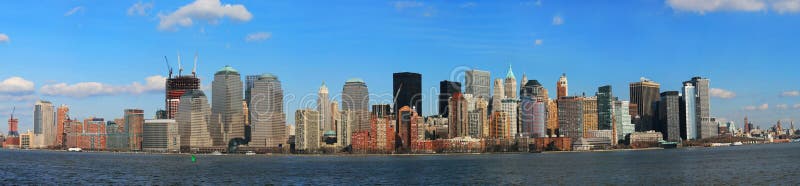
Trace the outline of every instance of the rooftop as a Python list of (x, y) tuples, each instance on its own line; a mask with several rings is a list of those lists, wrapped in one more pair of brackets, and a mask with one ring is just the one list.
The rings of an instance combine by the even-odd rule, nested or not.
[(227, 65), (223, 67), (216, 72), (215, 75), (224, 74), (239, 74), (237, 70), (228, 65)]

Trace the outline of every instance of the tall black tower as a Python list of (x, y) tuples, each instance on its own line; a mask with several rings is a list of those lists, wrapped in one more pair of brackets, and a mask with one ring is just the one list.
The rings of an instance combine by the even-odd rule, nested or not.
[(393, 73), (393, 91), (394, 101), (392, 109), (393, 109), (394, 113), (398, 113), (398, 110), (404, 106), (408, 106), (415, 110), (419, 115), (423, 115), (422, 113), (421, 74), (409, 72), (402, 72), (398, 73)]

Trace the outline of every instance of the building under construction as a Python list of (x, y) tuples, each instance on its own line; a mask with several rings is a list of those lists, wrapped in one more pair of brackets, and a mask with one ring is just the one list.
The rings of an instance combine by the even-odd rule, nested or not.
[[(181, 65), (180, 55), (178, 55), (178, 63), (179, 71), (177, 76), (173, 77), (172, 67), (167, 64), (169, 71), (169, 75), (166, 81), (166, 86), (165, 107), (167, 118), (165, 119), (174, 119), (177, 112), (180, 98), (183, 94), (189, 90), (196, 90), (200, 89), (200, 81), (196, 74), (197, 59), (197, 55), (195, 55), (194, 66), (191, 75), (182, 75), (183, 68)], [(166, 55), (165, 58), (166, 61)]]

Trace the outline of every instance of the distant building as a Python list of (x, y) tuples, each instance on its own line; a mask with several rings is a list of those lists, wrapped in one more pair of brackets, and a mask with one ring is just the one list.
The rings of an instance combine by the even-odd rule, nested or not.
[(490, 72), (486, 71), (478, 70), (472, 70), (466, 71), (465, 76), (465, 94), (471, 94), (476, 97), (481, 97), (485, 99), (491, 98), (491, 81), (492, 83)]
[(449, 125), (448, 138), (462, 137), (469, 136), (469, 125), (468, 102), (464, 95), (460, 93), (456, 93), (450, 97), (449, 102), (449, 107), (448, 111), (450, 112), (448, 115)]
[(545, 101), (549, 98), (547, 89), (538, 81), (536, 80), (529, 80), (524, 84), (522, 89), (520, 91), (521, 97), (530, 97), (537, 100)]
[(417, 73), (409, 72), (402, 72), (398, 73), (393, 73), (393, 92), (395, 103), (394, 101), (393, 109), (395, 109), (395, 113), (397, 113), (399, 109), (405, 106), (409, 106), (412, 110), (413, 109), (418, 113), (422, 113), (423, 109), (422, 100), (423, 100), (422, 89), (422, 75)]
[(333, 125), (334, 121), (333, 112), (331, 105), (331, 101), (329, 95), (329, 91), (327, 87), (324, 82), (323, 82), (319, 89), (318, 93), (317, 106), (317, 110), (320, 115), (319, 120), (320, 118), (320, 130), (325, 131), (333, 131), (334, 127)]
[(489, 127), (489, 138), (494, 139), (507, 139), (511, 137), (509, 131), (510, 119), (509, 114), (505, 112), (497, 111), (492, 114), (491, 121)]
[(520, 131), (519, 122), (519, 106), (520, 100), (515, 98), (506, 98), (502, 100), (501, 101), (502, 106), (500, 111), (508, 114), (508, 130), (509, 136), (513, 138), (519, 136), (519, 129)]
[(658, 109), (659, 123), (660, 123), (656, 129), (664, 134), (664, 140), (669, 141), (678, 142), (682, 141), (680, 134), (680, 96), (678, 91), (668, 91), (660, 94), (661, 98), (657, 105), (658, 105)]
[(583, 131), (585, 137), (588, 132), (589, 131), (594, 130), (598, 130), (598, 110), (597, 97), (587, 97), (583, 98)]
[(176, 152), (180, 150), (180, 136), (178, 133), (178, 125), (175, 120), (159, 119), (154, 120), (146, 120), (144, 121), (142, 137), (142, 150), (150, 152)]
[(397, 138), (401, 141), (395, 141), (397, 149), (401, 149), (403, 152), (407, 152), (414, 148), (414, 144), (419, 140), (419, 125), (423, 124), (424, 120), (422, 120), (418, 113), (409, 107), (405, 106), (398, 111), (397, 116), (397, 121), (399, 121), (396, 126)]
[(681, 135), (684, 139), (689, 140), (694, 140), (699, 138), (700, 122), (699, 124), (696, 110), (697, 108), (697, 92), (695, 86), (690, 82), (685, 82), (682, 88), (683, 96), (681, 96), (681, 131), (682, 131)]
[(196, 77), (195, 72), (192, 72), (192, 75), (181, 75), (182, 67), (181, 68), (177, 76), (173, 77), (171, 70), (169, 76), (166, 81), (166, 91), (165, 110), (167, 114), (167, 118), (171, 119), (175, 118), (178, 111), (179, 103), (181, 96), (185, 93), (190, 90), (200, 90), (200, 79)]
[(181, 96), (179, 110), (176, 116), (176, 122), (178, 122), (181, 139), (181, 149), (192, 149), (215, 146), (215, 140), (217, 145), (220, 145), (222, 140), (221, 136), (219, 135), (220, 127), (213, 125), (210, 120), (211, 110), (206, 96), (202, 90), (190, 90)]
[(546, 121), (546, 113), (545, 102), (528, 97), (523, 97), (520, 105), (521, 131), (522, 136), (527, 137), (539, 138), (540, 137), (546, 137), (545, 123)]
[(630, 133), (629, 140), (630, 144), (634, 147), (648, 147), (652, 146), (657, 145), (659, 141), (663, 139), (663, 137), (662, 133), (651, 130), (652, 131), (640, 132), (635, 132), (631, 134)]
[(56, 141), (56, 125), (54, 108), (52, 103), (48, 101), (40, 100), (35, 103), (34, 108), (34, 133), (33, 138), (37, 138), (31, 146), (34, 148), (46, 148), (54, 146)]
[(62, 105), (57, 108), (56, 117), (56, 130), (55, 134), (56, 139), (55, 146), (59, 147), (63, 147), (65, 145), (64, 140), (65, 135), (65, 131), (64, 127), (66, 123), (69, 118), (68, 114), (69, 112), (69, 107), (66, 105)]
[(251, 117), (251, 140), (248, 146), (255, 147), (283, 147), (287, 142), (286, 120), (283, 105), (283, 97), (284, 95), (280, 80), (274, 74), (263, 74), (254, 82), (254, 86), (251, 92), (251, 105), (248, 104)]
[(319, 150), (320, 146), (321, 136), (321, 132), (319, 129), (319, 112), (315, 110), (306, 109), (296, 110), (295, 117), (296, 129), (295, 136), (295, 149), (300, 151), (311, 152), (315, 152)]
[(344, 148), (351, 145), (352, 143), (351, 139), (353, 131), (353, 127), (355, 126), (354, 122), (356, 117), (355, 111), (348, 110), (340, 111), (338, 119), (336, 121), (336, 133), (337, 143), (339, 147)]
[(506, 97), (509, 98), (518, 98), (517, 93), (517, 82), (510, 64), (509, 67), (505, 80), (504, 78), (504, 92)]
[(439, 105), (438, 114), (443, 116), (444, 117), (448, 117), (449, 115), (449, 110), (448, 112), (450, 96), (451, 97), (457, 93), (461, 93), (461, 84), (462, 83), (445, 80), (440, 82), (440, 91), (438, 103)]
[(629, 113), (629, 101), (614, 101), (614, 115), (615, 127), (616, 139), (617, 141), (626, 139), (624, 138), (631, 133), (635, 132), (635, 126), (631, 122), (631, 117)]
[(615, 98), (613, 96), (612, 92), (612, 88), (609, 84), (598, 88), (598, 93), (596, 94), (597, 100), (597, 109), (598, 123), (597, 125), (599, 130), (612, 130), (613, 122), (613, 116), (614, 102)]
[[(351, 122), (353, 125), (352, 130), (354, 131), (369, 130), (370, 126), (369, 99), (369, 93), (368, 88), (366, 84), (363, 79), (357, 78), (351, 78), (346, 81), (342, 91), (341, 102), (342, 110), (345, 111), (349, 110), (354, 112), (353, 119)], [(387, 110), (389, 109), (387, 104)]]
[(221, 131), (212, 131), (220, 134), (221, 143), (215, 142), (215, 145), (227, 145), (232, 139), (245, 137), (245, 128), (244, 113), (242, 105), (243, 87), (241, 76), (238, 71), (231, 67), (226, 65), (214, 73), (214, 78), (212, 85), (211, 123), (216, 126), (220, 127)]
[(568, 83), (566, 74), (564, 73), (559, 79), (556, 86), (557, 88), (557, 95), (556, 99), (560, 99), (563, 97), (569, 96), (568, 95)]
[(559, 121), (558, 123), (561, 135), (571, 138), (573, 142), (577, 141), (584, 136), (584, 105), (583, 97), (575, 96), (565, 96), (567, 97), (562, 97), (557, 101), (558, 105), (558, 117)]
[(486, 137), (489, 136), (488, 102), (482, 97), (475, 97), (470, 94), (464, 94), (464, 96), (467, 100), (468, 108), (468, 130), (469, 136), (476, 138)]
[(630, 100), (633, 105), (634, 102), (637, 106), (636, 115), (640, 117), (639, 123), (636, 123), (636, 131), (645, 131), (654, 130), (654, 127), (657, 123), (657, 119), (655, 116), (656, 109), (654, 107), (654, 103), (659, 100), (660, 88), (660, 84), (645, 78), (641, 78), (640, 82), (636, 82), (630, 83)]
[(710, 115), (710, 106), (709, 79), (704, 78), (700, 77), (693, 77), (690, 81), (684, 82), (684, 84), (688, 83), (692, 84), (695, 88), (696, 94), (695, 100), (696, 116), (696, 122), (699, 123), (699, 127), (698, 134), (699, 139), (708, 138), (717, 136), (717, 132), (716, 126), (712, 119)]
[(129, 136), (128, 142), (129, 146), (129, 150), (134, 151), (138, 151), (142, 150), (142, 142), (144, 119), (144, 111), (140, 109), (126, 109), (124, 112), (124, 120), (127, 131), (127, 133)]
[(557, 137), (557, 132), (559, 128), (558, 106), (557, 101), (558, 100), (549, 99), (549, 97), (546, 101), (546, 129), (547, 133), (546, 134), (552, 137)]
[(503, 80), (498, 78), (494, 80), (494, 86), (493, 90), (492, 101), (490, 104), (490, 108), (491, 112), (494, 112), (501, 111), (502, 107), (502, 100), (506, 98), (505, 93), (504, 85), (503, 84)]

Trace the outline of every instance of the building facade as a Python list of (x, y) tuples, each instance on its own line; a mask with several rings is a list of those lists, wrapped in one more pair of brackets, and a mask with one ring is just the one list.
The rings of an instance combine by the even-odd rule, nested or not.
[(569, 96), (568, 95), (568, 83), (566, 74), (564, 73), (559, 79), (556, 86), (557, 88), (557, 95), (556, 99), (560, 99), (563, 97)]
[(212, 84), (211, 122), (215, 125), (221, 127), (221, 132), (222, 145), (226, 144), (234, 138), (245, 138), (245, 130), (244, 111), (242, 106), (243, 94), (243, 84), (240, 73), (232, 67), (226, 65), (216, 72)]
[(569, 137), (572, 141), (576, 141), (584, 136), (584, 109), (584, 105), (583, 97), (573, 96), (565, 96), (567, 97), (562, 97), (557, 101), (558, 105), (558, 114), (560, 134), (565, 137)]
[(402, 72), (398, 73), (393, 73), (393, 87), (394, 103), (393, 108), (395, 112), (393, 113), (398, 113), (398, 109), (403, 107), (408, 106), (413, 109), (418, 113), (422, 113), (422, 104), (423, 96), (421, 92), (422, 88), (422, 75), (417, 73), (409, 72)]
[(314, 110), (306, 109), (296, 110), (295, 116), (295, 120), (296, 124), (295, 129), (295, 149), (300, 151), (311, 152), (315, 152), (319, 150), (320, 146), (321, 137), (320, 135), (321, 133), (319, 125), (320, 120), (319, 119), (320, 115), (318, 111)]
[(645, 131), (654, 130), (654, 127), (657, 123), (657, 119), (655, 116), (656, 109), (654, 107), (654, 103), (659, 100), (660, 90), (660, 84), (645, 78), (641, 78), (640, 82), (636, 82), (630, 83), (630, 100), (632, 104), (636, 103), (637, 107), (636, 114), (639, 118), (638, 123), (635, 123), (636, 127), (636, 131)]
[(478, 70), (469, 70), (465, 72), (465, 94), (471, 94), (476, 97), (481, 97), (485, 99), (491, 98), (491, 85), (492, 81), (490, 72), (486, 71)]
[(664, 139), (668, 141), (678, 142), (682, 141), (680, 134), (680, 95), (678, 91), (667, 91), (660, 94), (661, 98), (658, 104), (658, 114), (659, 122), (658, 131), (662, 132)]
[(694, 86), (691, 82), (685, 82), (682, 88), (681, 105), (682, 116), (681, 114), (681, 125), (682, 137), (687, 140), (694, 140), (699, 138), (698, 132), (700, 124), (697, 121), (697, 114), (696, 109), (697, 101), (696, 103), (697, 94), (696, 90)]
[(612, 130), (613, 122), (613, 114), (614, 98), (612, 92), (612, 88), (609, 84), (598, 88), (598, 92), (596, 95), (597, 99), (597, 103), (598, 129), (601, 130)]
[(705, 78), (699, 77), (694, 77), (687, 83), (691, 83), (695, 87), (696, 95), (695, 99), (696, 123), (699, 123), (699, 127), (698, 134), (699, 139), (708, 138), (718, 136), (717, 125), (712, 121), (712, 117), (710, 115), (710, 96), (709, 92), (710, 80)]
[(444, 117), (448, 117), (449, 115), (449, 110), (448, 112), (449, 104), (449, 100), (453, 95), (457, 93), (461, 93), (461, 84), (462, 83), (445, 80), (440, 82), (440, 90), (438, 104), (439, 108), (438, 109), (438, 114), (443, 116)]
[(263, 74), (259, 79), (255, 81), (253, 90), (251, 92), (251, 105), (248, 104), (251, 117), (251, 141), (249, 145), (255, 147), (282, 147), (287, 142), (286, 121), (283, 105), (283, 90), (280, 82), (277, 76), (270, 74)]
[(190, 90), (181, 96), (179, 110), (175, 118), (178, 124), (181, 137), (181, 149), (190, 149), (215, 146), (214, 141), (216, 140), (218, 144), (221, 140), (221, 136), (219, 134), (220, 129), (219, 126), (212, 125), (210, 120), (211, 114), (211, 109), (208, 103), (208, 99), (202, 90)]
[(129, 146), (129, 150), (134, 151), (138, 151), (142, 150), (143, 131), (144, 119), (144, 111), (140, 109), (125, 109), (124, 112), (124, 126), (129, 136), (128, 142)]
[(34, 108), (34, 114), (33, 118), (34, 126), (34, 134), (33, 138), (35, 138), (34, 143), (31, 144), (32, 148), (48, 148), (54, 146), (56, 141), (56, 125), (54, 107), (52, 103), (48, 101), (40, 100), (35, 103)]

